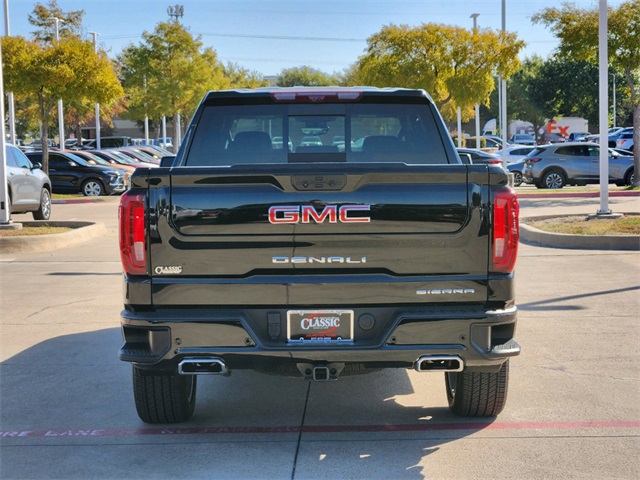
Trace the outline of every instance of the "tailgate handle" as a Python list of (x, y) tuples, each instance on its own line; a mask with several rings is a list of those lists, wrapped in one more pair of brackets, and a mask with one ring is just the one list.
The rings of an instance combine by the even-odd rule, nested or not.
[(291, 177), (292, 184), (297, 191), (316, 191), (320, 190), (325, 191), (338, 191), (343, 189), (346, 184), (346, 175), (297, 175)]

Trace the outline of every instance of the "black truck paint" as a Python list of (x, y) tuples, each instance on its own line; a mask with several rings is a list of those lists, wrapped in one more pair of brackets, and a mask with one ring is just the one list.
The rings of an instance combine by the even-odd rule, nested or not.
[(514, 338), (516, 319), (513, 272), (518, 242), (518, 203), (505, 171), (496, 165), (463, 165), (430, 98), (423, 91), (366, 88), (276, 89), (212, 92), (200, 104), (172, 167), (136, 170), (120, 205), (120, 240), (124, 271), (123, 345), (119, 358), (132, 363), (136, 406), (141, 419), (152, 424), (186, 421), (194, 411), (197, 374), (226, 374), (237, 369), (250, 369), (323, 381), (388, 367), (444, 372), (451, 411), (464, 416), (494, 416), (505, 406), (508, 377), (508, 358), (521, 352)]

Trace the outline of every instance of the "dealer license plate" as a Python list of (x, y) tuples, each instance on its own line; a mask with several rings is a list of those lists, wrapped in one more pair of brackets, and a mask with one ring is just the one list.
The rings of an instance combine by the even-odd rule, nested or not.
[(300, 310), (298, 311), (289, 311), (287, 318), (287, 337), (289, 342), (320, 342), (328, 343), (353, 342), (353, 322), (354, 312), (351, 310)]

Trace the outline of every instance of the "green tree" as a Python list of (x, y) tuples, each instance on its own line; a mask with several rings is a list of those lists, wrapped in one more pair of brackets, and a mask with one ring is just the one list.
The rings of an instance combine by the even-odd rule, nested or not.
[(339, 75), (340, 81), (340, 85), (345, 86), (357, 86), (359, 81), (358, 76), (358, 64), (354, 63), (344, 69)]
[[(527, 59), (523, 62), (520, 70), (511, 77), (509, 84), (509, 114), (511, 118), (532, 122), (537, 135), (548, 119), (568, 116), (583, 117), (592, 125), (598, 124), (598, 68), (592, 63), (556, 55), (545, 60), (538, 56)], [(618, 100), (629, 98), (628, 89), (624, 87), (624, 77), (618, 72), (615, 77), (618, 83), (617, 94)], [(626, 113), (618, 107), (617, 118), (624, 118)], [(610, 83), (610, 97), (614, 88)]]
[(536, 137), (547, 119), (554, 114), (547, 111), (554, 108), (549, 106), (549, 96), (550, 92), (548, 87), (550, 82), (541, 73), (544, 66), (544, 62), (541, 57), (535, 56), (524, 61), (520, 70), (514, 74), (509, 83), (508, 99), (509, 105), (508, 115), (513, 119), (527, 121), (532, 123)]
[[(173, 116), (174, 138), (177, 138), (178, 115), (186, 117), (191, 115), (207, 91), (227, 88), (231, 85), (229, 78), (225, 76), (223, 65), (218, 61), (216, 52), (211, 48), (204, 48), (199, 36), (195, 38), (178, 22), (171, 21), (158, 24), (153, 33), (143, 32), (143, 42), (137, 46), (131, 45), (118, 56), (122, 81), (129, 100), (128, 118), (138, 120), (146, 115), (153, 119), (159, 120), (164, 116)], [(179, 143), (174, 140), (174, 151)]]
[(14, 92), (22, 98), (35, 98), (38, 106), (38, 116), (42, 123), (43, 157), (44, 169), (48, 172), (48, 153), (47, 140), (49, 136), (49, 123), (52, 110), (60, 98), (70, 103), (80, 103), (88, 98), (103, 104), (109, 104), (121, 97), (124, 93), (113, 70), (111, 62), (104, 56), (96, 55), (92, 43), (72, 37), (55, 42), (49, 47), (21, 37), (3, 37), (2, 42), (4, 80), (7, 89)]
[(330, 86), (340, 84), (340, 79), (335, 75), (331, 75), (309, 66), (304, 66), (300, 67), (295, 67), (282, 70), (278, 76), (276, 81), (277, 85), (282, 87), (305, 86)]
[(392, 24), (384, 27), (368, 39), (367, 52), (358, 59), (358, 83), (382, 87), (391, 86), (411, 88), (422, 88), (428, 91), (445, 118), (453, 120), (456, 116), (457, 107), (461, 107), (464, 118), (471, 118), (474, 105), (486, 103), (494, 86), (493, 74), (508, 78), (519, 69), (518, 54), (525, 44), (512, 33), (497, 33), (487, 29), (476, 29), (472, 31), (459, 27), (436, 24), (426, 24), (416, 27)]
[[(30, 24), (37, 28), (32, 34), (34, 41), (43, 46), (51, 44), (55, 39), (55, 23), (54, 18), (60, 19), (59, 34), (61, 39), (75, 38), (79, 39), (84, 36), (84, 29), (82, 23), (85, 11), (81, 10), (65, 12), (59, 7), (56, 0), (50, 0), (47, 4), (37, 3), (28, 18)], [(81, 143), (81, 126), (94, 118), (94, 109), (95, 99), (87, 97), (66, 100), (64, 112), (65, 116), (65, 124), (75, 131), (77, 137)], [(122, 102), (112, 102), (108, 104), (101, 104), (101, 120), (110, 126), (112, 116), (122, 112)], [(107, 61), (111, 62), (103, 51), (97, 54), (101, 56)], [(53, 126), (54, 130), (58, 127)]]
[(229, 62), (224, 66), (223, 73), (229, 80), (231, 88), (257, 88), (267, 86), (267, 82), (259, 72), (250, 70), (243, 67), (236, 63)]
[[(640, 187), (640, 146), (640, 78), (640, 0), (627, 0), (615, 8), (608, 8), (608, 45), (609, 63), (616, 70), (623, 72), (629, 89), (631, 103), (633, 107), (635, 185)], [(547, 8), (533, 16), (533, 21), (548, 26), (560, 40), (558, 55), (597, 63), (598, 55), (598, 28), (599, 14), (597, 8), (581, 9), (570, 3), (564, 3), (561, 8)]]
[(74, 36), (81, 36), (83, 32), (82, 25), (84, 14), (84, 10), (65, 12), (59, 7), (56, 0), (50, 0), (46, 5), (41, 3), (36, 3), (32, 12), (28, 18), (29, 23), (38, 28), (32, 34), (35, 41), (41, 44), (50, 44), (55, 38), (55, 24), (54, 17), (60, 19), (59, 30), (60, 38), (62, 39)]

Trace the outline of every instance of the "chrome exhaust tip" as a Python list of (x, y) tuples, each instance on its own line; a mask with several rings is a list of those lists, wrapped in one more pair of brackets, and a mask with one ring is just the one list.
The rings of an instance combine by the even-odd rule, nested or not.
[(426, 355), (417, 359), (414, 365), (416, 371), (421, 372), (429, 372), (433, 371), (438, 372), (461, 372), (464, 368), (464, 362), (461, 357), (454, 355), (444, 355), (440, 356)]
[(223, 360), (216, 358), (188, 358), (182, 360), (178, 365), (178, 373), (181, 375), (227, 375), (229, 372)]

